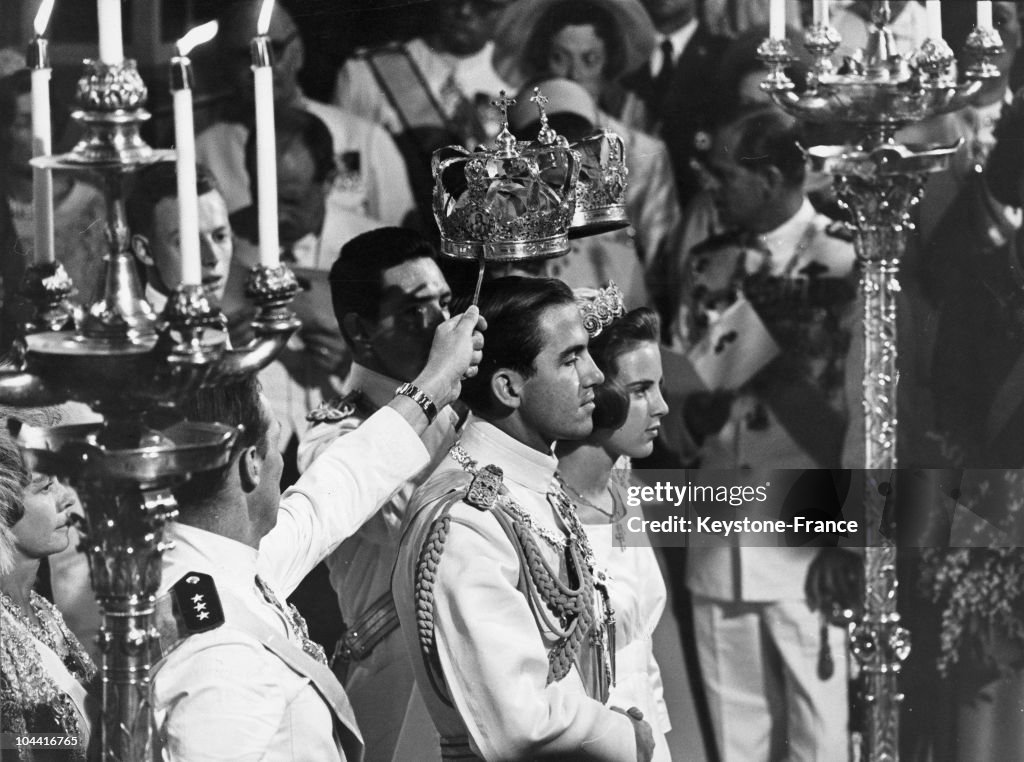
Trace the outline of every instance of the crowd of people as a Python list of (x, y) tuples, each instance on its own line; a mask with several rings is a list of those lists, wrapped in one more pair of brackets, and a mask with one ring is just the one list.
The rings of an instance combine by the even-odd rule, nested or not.
[[(187, 419), (242, 426), (228, 464), (178, 487), (155, 616), (162, 641), (149, 692), (156, 743), (167, 760), (681, 760), (849, 760), (857, 716), (847, 629), (835, 610), (854, 607), (862, 556), (833, 542), (820, 546), (653, 548), (624, 529), (641, 511), (625, 498), (640, 468), (841, 472), (864, 467), (862, 302), (854, 242), (828, 180), (808, 168), (805, 146), (849, 137), (797, 123), (757, 87), (766, 72), (755, 51), (766, 34), (766, 3), (749, 0), (434, 0), (435, 24), (414, 38), (356, 51), (337, 72), (330, 104), (313, 100), (299, 86), (306, 56), (297, 3), (276, 3), (271, 20), (280, 251), (302, 286), (291, 306), (302, 325), (277, 358), (252, 379), (199, 391), (178, 412)], [(955, 498), (1022, 545), (1024, 433), (1024, 97), (1017, 54), (1024, 3), (997, 2), (993, 16), (1006, 48), (974, 106), (905, 129), (901, 140), (961, 145), (950, 169), (929, 178), (903, 265), (900, 307), (900, 465), (960, 474)], [(69, 405), (45, 410), (3, 409), (0, 436), (0, 731), (76, 736), (70, 759), (96, 755), (97, 614), (70, 515), (84, 511), (70, 485), (34, 470), (9, 435), (19, 426), (78, 422), (91, 414)], [(502, 125), (492, 102), (500, 90), (518, 94), (507, 124), (518, 139), (532, 140), (541, 126), (530, 96), (536, 86), (548, 97), (548, 124), (572, 142), (604, 129), (621, 136), (628, 171), (627, 228), (575, 239), (565, 257), (491, 268), (473, 306), (474, 268), (439, 256), (431, 155), (445, 145), (490, 148)], [(909, 720), (900, 745), (913, 760), (1024, 759), (1024, 562), (1019, 547), (1000, 547), (998, 568), (1022, 580), (1016, 595), (963, 622), (962, 576), (943, 575), (950, 556), (903, 553), (899, 571), (917, 650), (907, 664)], [(236, 0), (220, 10), (216, 61), (232, 95), (196, 137), (202, 283), (241, 346), (250, 330), (245, 275), (259, 262), (255, 135), (249, 51), (261, 2)], [(31, 96), (23, 59), (0, 54), (0, 346), (15, 362), (28, 305), (18, 290), (33, 247)], [(158, 314), (182, 280), (175, 166), (158, 162), (130, 176), (125, 210), (138, 277)], [(102, 293), (103, 194), (78, 174), (54, 174), (56, 252), (76, 285), (75, 308), (82, 311)], [(691, 699), (685, 724), (666, 700), (666, 687), (686, 678), (659, 668), (653, 636), (670, 618), (678, 626)], [(831, 3), (848, 58), (868, 35), (871, 2)], [(896, 45), (905, 56), (923, 41), (924, 5), (891, 2)], [(945, 3), (947, 37), (958, 52), (971, 25), (962, 3)], [(791, 36), (809, 22), (810, 1), (786, 4)], [(56, 132), (74, 131), (69, 108), (54, 108)], [(991, 570), (981, 548), (955, 562)], [(697, 732), (672, 746), (666, 734), (681, 723)], [(797, 58), (788, 73), (803, 88), (808, 62)], [(40, 749), (19, 748), (20, 759), (48, 759)], [(957, 544), (954, 510), (943, 543)]]

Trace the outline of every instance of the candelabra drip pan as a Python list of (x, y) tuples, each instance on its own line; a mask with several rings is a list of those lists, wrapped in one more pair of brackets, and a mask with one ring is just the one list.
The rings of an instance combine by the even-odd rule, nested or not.
[(806, 152), (814, 170), (835, 175), (851, 175), (863, 177), (890, 176), (936, 172), (947, 168), (952, 157), (962, 144), (962, 140), (947, 146), (935, 145), (926, 146), (902, 144), (883, 145), (871, 150), (862, 150), (848, 146), (822, 145), (809, 147)]
[(915, 77), (903, 81), (877, 80), (837, 75), (822, 80), (814, 90), (799, 94), (792, 90), (777, 90), (772, 92), (773, 97), (787, 112), (801, 119), (818, 123), (841, 123), (868, 128), (885, 128), (892, 131), (929, 117), (958, 110), (969, 104), (983, 86), (980, 81), (948, 86), (922, 84)]
[(32, 469), (66, 476), (73, 482), (82, 479), (110, 479), (148, 485), (172, 485), (182, 481), (191, 474), (224, 466), (229, 462), (231, 446), (238, 433), (236, 428), (219, 424), (179, 422), (161, 430), (138, 425), (127, 427), (111, 426), (101, 423), (41, 428), (22, 426), (17, 440), (30, 456)]

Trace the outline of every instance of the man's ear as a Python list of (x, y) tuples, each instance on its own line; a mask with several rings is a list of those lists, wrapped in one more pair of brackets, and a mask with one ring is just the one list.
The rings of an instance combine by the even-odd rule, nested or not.
[(761, 175), (763, 179), (765, 188), (765, 195), (768, 197), (774, 197), (785, 184), (785, 180), (781, 171), (777, 167), (769, 166), (762, 170)]
[(521, 393), (526, 379), (519, 372), (503, 368), (499, 368), (492, 376), (490, 381), (491, 391), (496, 401), (505, 407), (516, 409), (521, 405)]
[(260, 457), (255, 446), (251, 446), (244, 449), (238, 459), (238, 466), (240, 484), (244, 492), (249, 493), (253, 491), (259, 486), (262, 469), (263, 458)]
[(141, 264), (147, 267), (156, 267), (155, 262), (150, 253), (150, 247), (148, 238), (140, 234), (133, 234), (130, 239), (130, 246), (134, 256)]

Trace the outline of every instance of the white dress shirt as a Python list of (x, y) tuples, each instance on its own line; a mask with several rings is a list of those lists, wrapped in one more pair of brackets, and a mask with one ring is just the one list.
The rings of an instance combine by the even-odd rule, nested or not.
[[(523, 570), (517, 552), (502, 528), (489, 513), (459, 501), (452, 508), (450, 529), (436, 573), (433, 595), (434, 636), (445, 683), (455, 707), (445, 704), (430, 685), (419, 646), (416, 609), (415, 573), (423, 542), (433, 520), (439, 492), (443, 493), (460, 467), (449, 458), (414, 496), (410, 510), (415, 513), (402, 541), (392, 583), (402, 628), (431, 717), (442, 738), (469, 738), (470, 747), (487, 761), (554, 757), (622, 762), (635, 759), (636, 745), (632, 721), (589, 696), (575, 666), (563, 679), (548, 683), (548, 655), (557, 637), (539, 624), (529, 601), (518, 586)], [(503, 482), (513, 499), (543, 529), (564, 534), (547, 499), (557, 462), (552, 454), (536, 451), (485, 422), (471, 417), (464, 428), (460, 444), (479, 465), (495, 464), (504, 470)], [(551, 568), (560, 569), (565, 559), (538, 537), (537, 546)]]
[(662, 48), (663, 43), (667, 40), (672, 44), (672, 67), (676, 64), (685, 48), (696, 32), (699, 24), (697, 17), (670, 34), (657, 34), (655, 45), (650, 61), (650, 72), (653, 77), (657, 77), (665, 63)]
[[(210, 574), (220, 588), (299, 646), (281, 611), (269, 604), (255, 584), (257, 572), (283, 600), (324, 556), (357, 530), (402, 483), (428, 463), (427, 451), (411, 427), (392, 408), (383, 408), (357, 431), (335, 443), (282, 498), (276, 526), (262, 540), (259, 551), (234, 540), (182, 524), (170, 524), (167, 535), (176, 545), (164, 555), (161, 595), (191, 570)], [(189, 637), (170, 653), (152, 681), (153, 710), (165, 760), (264, 760), (317, 761), (342, 759), (335, 736), (332, 713), (314, 687), (263, 646), (257, 638), (228, 621), (215, 629)]]

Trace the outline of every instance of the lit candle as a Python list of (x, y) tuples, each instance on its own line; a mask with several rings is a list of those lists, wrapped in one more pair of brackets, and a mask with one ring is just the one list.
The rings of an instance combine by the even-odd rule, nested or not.
[(927, 36), (934, 40), (940, 40), (943, 38), (942, 29), (942, 21), (940, 0), (927, 0), (926, 4), (927, 20)]
[[(52, 152), (50, 97), (49, 88), (51, 73), (47, 50), (47, 41), (43, 38), (54, 4), (54, 0), (43, 0), (34, 20), (35, 37), (29, 45), (28, 60), (31, 71), (32, 152), (34, 157), (47, 156)], [(33, 167), (34, 257), (36, 265), (55, 262), (54, 248), (53, 197), (51, 170)]]
[(786, 10), (785, 6), (786, 0), (771, 0), (770, 9), (770, 37), (773, 39), (785, 39), (785, 28)]
[(829, 0), (815, 0), (814, 5), (814, 24), (826, 26), (830, 24), (829, 4)]
[(273, 6), (273, 0), (263, 0), (257, 24), (257, 34), (252, 43), (252, 67), (254, 74), (257, 165), (259, 257), (261, 266), (276, 267), (279, 263), (276, 158), (272, 56), (268, 34)]
[(99, 40), (99, 53), (100, 61), (109, 65), (120, 64), (123, 60), (121, 9), (121, 0), (97, 0), (98, 6)]
[(177, 56), (172, 58), (170, 79), (173, 103), (176, 149), (176, 167), (179, 219), (179, 248), (181, 260), (181, 285), (202, 285), (202, 271), (198, 209), (196, 156), (192, 96), (192, 69), (188, 55), (194, 47), (210, 40), (216, 35), (218, 25), (215, 20), (192, 29), (176, 44)]
[(977, 4), (977, 27), (980, 29), (993, 29), (993, 9), (991, 0), (979, 0)]

